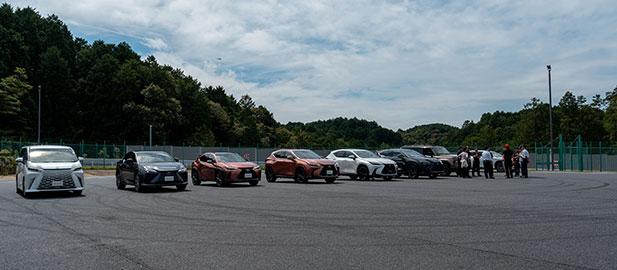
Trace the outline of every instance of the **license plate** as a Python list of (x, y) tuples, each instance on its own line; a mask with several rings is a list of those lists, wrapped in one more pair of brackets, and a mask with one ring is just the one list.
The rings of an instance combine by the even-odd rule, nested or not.
[(333, 174), (333, 170), (326, 170), (326, 174), (328, 175), (332, 175)]
[(176, 180), (175, 179), (174, 176), (165, 176), (164, 180), (167, 182), (172, 181)]
[(53, 187), (62, 187), (63, 185), (63, 181), (53, 181), (52, 184)]
[(252, 173), (245, 173), (244, 176), (244, 178), (252, 178)]

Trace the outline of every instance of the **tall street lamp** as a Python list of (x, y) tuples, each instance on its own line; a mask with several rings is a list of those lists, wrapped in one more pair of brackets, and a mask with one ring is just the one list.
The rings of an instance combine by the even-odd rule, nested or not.
[(38, 85), (38, 115), (37, 134), (37, 144), (40, 144), (41, 142), (41, 85)]
[(547, 65), (548, 75), (549, 96), (549, 133), (550, 139), (549, 137), (550, 143), (550, 166), (551, 170), (554, 170), (553, 146), (553, 126), (552, 105), (552, 98), (551, 77), (551, 65)]
[(149, 125), (149, 144), (151, 150), (152, 147), (152, 125)]

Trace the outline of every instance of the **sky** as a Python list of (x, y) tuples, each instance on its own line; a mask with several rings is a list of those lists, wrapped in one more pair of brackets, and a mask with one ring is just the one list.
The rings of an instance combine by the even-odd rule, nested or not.
[(182, 69), (205, 85), (221, 85), (237, 98), (248, 93), (257, 104), (266, 106), (279, 122), (323, 120), (341, 116), (368, 119), (392, 129), (406, 129), (417, 125), (437, 122), (459, 126), (467, 119), (477, 121), (483, 113), (499, 110), (517, 111), (534, 96), (548, 102), (547, 64), (552, 65), (553, 102), (557, 103), (567, 89), (588, 97), (614, 89), (617, 84), (617, 3), (613, 0), (512, 1), (492, 0), (446, 1), (368, 1), (362, 0), (312, 1), (224, 1), (192, 0), (170, 1), (140, 0), (111, 0), (89, 1), (55, 0), (51, 1), (9, 1), (14, 7), (32, 6), (43, 15), (56, 14), (67, 24), (75, 36), (114, 43), (126, 41), (143, 56), (154, 55), (160, 64), (168, 64)]

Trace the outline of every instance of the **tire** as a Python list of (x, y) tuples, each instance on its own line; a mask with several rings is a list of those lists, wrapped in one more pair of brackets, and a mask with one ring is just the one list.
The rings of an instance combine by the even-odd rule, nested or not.
[(73, 191), (73, 195), (76, 196), (81, 196), (83, 191), (84, 190), (76, 190), (78, 191)]
[(182, 191), (186, 190), (187, 186), (187, 184), (184, 184), (180, 185), (176, 185), (176, 187), (178, 191)]
[(118, 190), (124, 190), (126, 187), (126, 183), (122, 178), (121, 174), (118, 171), (116, 174), (116, 185)]
[(272, 167), (266, 167), (266, 180), (271, 183), (276, 181), (276, 176), (273, 171)]
[(410, 179), (418, 179), (419, 177), (418, 171), (416, 167), (412, 166), (407, 171), (407, 177)]
[(191, 177), (193, 185), (197, 186), (201, 185), (201, 179), (199, 178), (199, 174), (196, 170), (192, 170), (191, 173)]
[(223, 174), (219, 171), (217, 171), (215, 175), (216, 186), (221, 187), (228, 185), (227, 184), (224, 178), (223, 179)]
[(435, 173), (431, 174), (430, 174), (429, 178), (434, 179), (436, 179), (438, 176), (438, 174), (433, 174)]
[(369, 180), (370, 178), (368, 167), (361, 165), (362, 166), (358, 166), (357, 171), (357, 175), (359, 180), (364, 181)]
[(256, 186), (259, 182), (258, 180), (249, 180), (249, 184), (252, 186)]
[(331, 184), (333, 184), (335, 182), (336, 178), (327, 178), (325, 179), (326, 183)]
[(306, 176), (306, 174), (303, 168), (297, 168), (296, 171), (294, 178), (294, 180), (298, 183), (304, 183), (308, 182), (308, 180)]
[(141, 180), (139, 176), (137, 176), (135, 180), (134, 187), (135, 187), (135, 191), (139, 193), (144, 192), (144, 188), (145, 187), (141, 186)]
[(443, 164), (444, 166), (444, 170), (443, 175), (446, 176), (450, 176), (451, 174), (451, 165), (449, 163), (445, 163)]

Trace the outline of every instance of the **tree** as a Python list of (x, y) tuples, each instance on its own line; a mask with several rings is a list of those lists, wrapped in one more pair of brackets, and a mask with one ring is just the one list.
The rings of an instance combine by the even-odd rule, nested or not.
[(13, 75), (0, 80), (0, 121), (4, 127), (0, 131), (0, 135), (5, 136), (25, 136), (28, 130), (24, 129), (27, 119), (24, 114), (23, 109), (24, 103), (31, 102), (30, 99), (29, 93), (32, 88), (27, 81), (26, 71), (22, 68), (16, 68)]

